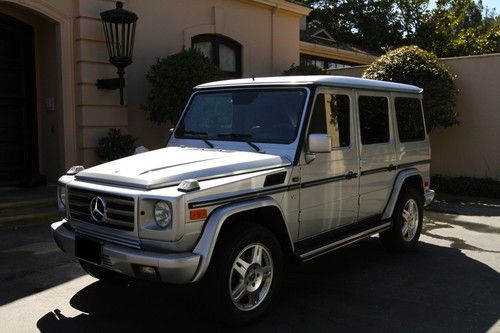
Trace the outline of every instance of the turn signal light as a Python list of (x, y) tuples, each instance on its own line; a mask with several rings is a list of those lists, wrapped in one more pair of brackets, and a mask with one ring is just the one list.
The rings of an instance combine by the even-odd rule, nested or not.
[(206, 219), (208, 214), (206, 209), (198, 209), (194, 210), (191, 210), (190, 213), (190, 220), (193, 220)]

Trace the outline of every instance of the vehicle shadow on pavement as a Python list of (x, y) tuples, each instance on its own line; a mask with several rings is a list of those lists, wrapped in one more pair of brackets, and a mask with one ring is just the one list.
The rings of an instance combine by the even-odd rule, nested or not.
[[(60, 251), (53, 239), (49, 224), (40, 224), (15, 228), (0, 230), (0, 306), (4, 305), (72, 280), (83, 275), (82, 271), (75, 263), (75, 259)], [(54, 274), (43, 274), (51, 270)]]
[[(403, 254), (392, 254), (385, 251), (376, 238), (371, 238), (290, 270), (283, 287), (281, 300), (269, 315), (252, 325), (240, 329), (246, 332), (265, 332), (398, 331), (487, 331), (500, 317), (500, 274), (486, 265), (464, 255), (457, 249), (421, 243), (415, 252)], [(199, 305), (204, 301), (196, 287), (146, 286), (111, 286), (96, 282), (84, 288), (74, 295), (70, 302), (71, 306), (85, 313), (72, 318), (66, 317), (56, 308), (38, 320), (37, 327), (42, 332), (64, 332), (95, 331), (118, 332), (153, 330), (171, 331), (175, 330), (190, 331), (202, 329), (222, 330), (202, 315), (202, 309)]]

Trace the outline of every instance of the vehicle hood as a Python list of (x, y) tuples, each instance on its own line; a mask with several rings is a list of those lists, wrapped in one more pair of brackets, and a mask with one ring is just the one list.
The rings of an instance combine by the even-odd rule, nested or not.
[(210, 149), (179, 147), (168, 147), (162, 149), (131, 156), (96, 166), (79, 172), (76, 176), (77, 180), (111, 184), (149, 189), (157, 188), (177, 184), (186, 179), (196, 179), (201, 180), (225, 176), (237, 175), (243, 173), (258, 171), (290, 165), (290, 161), (284, 157), (260, 153)]

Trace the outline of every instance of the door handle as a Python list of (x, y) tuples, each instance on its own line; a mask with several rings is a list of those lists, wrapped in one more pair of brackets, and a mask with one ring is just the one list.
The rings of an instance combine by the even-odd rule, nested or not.
[(352, 172), (354, 171), (349, 171), (345, 176), (346, 179), (352, 179), (357, 177), (357, 173)]
[(387, 171), (393, 171), (397, 169), (397, 166), (392, 164), (390, 164), (387, 169), (389, 170)]

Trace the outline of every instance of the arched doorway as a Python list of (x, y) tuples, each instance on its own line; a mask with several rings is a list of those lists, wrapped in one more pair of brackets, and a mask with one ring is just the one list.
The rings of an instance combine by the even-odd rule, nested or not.
[(34, 185), (44, 181), (39, 175), (38, 144), (37, 118), (35, 56), (34, 43), (34, 31), (32, 27), (10, 16), (0, 13), (0, 145), (0, 183), (4, 183)]
[[(54, 7), (51, 0), (1, 0), (0, 5), (1, 22), (0, 39), (0, 81), (1, 87), (0, 98), (4, 90), (18, 96), (24, 95), (22, 106), (23, 110), (17, 113), (17, 118), (11, 115), (14, 107), (0, 99), (0, 186), (21, 185), (31, 186), (43, 184), (46, 178), (48, 184), (54, 184), (67, 168), (77, 163), (78, 154), (75, 98), (75, 73), (73, 51), (73, 23), (71, 8), (62, 8)], [(15, 58), (11, 55), (20, 47), (22, 51), (17, 59), (19, 67), (1, 66), (9, 62), (2, 59)], [(3, 74), (9, 70), (18, 74)], [(9, 78), (14, 76), (16, 80)]]

